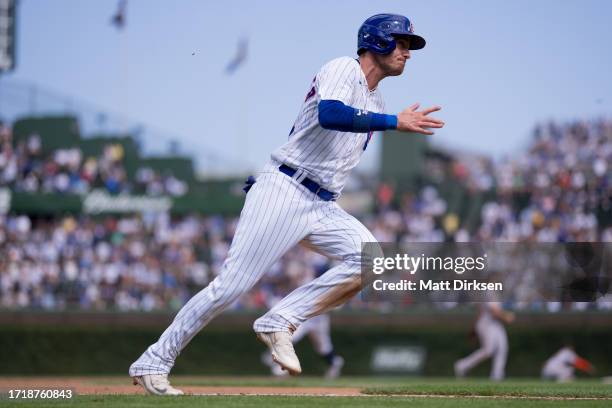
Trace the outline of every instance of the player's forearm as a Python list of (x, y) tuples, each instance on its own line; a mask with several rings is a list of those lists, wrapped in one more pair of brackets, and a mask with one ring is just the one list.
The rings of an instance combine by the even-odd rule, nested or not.
[(318, 106), (318, 116), (320, 125), (324, 128), (334, 130), (359, 133), (366, 133), (372, 131), (380, 131), (397, 128), (397, 117), (393, 115), (382, 114), (362, 111), (346, 105), (340, 101), (334, 100), (322, 100)]

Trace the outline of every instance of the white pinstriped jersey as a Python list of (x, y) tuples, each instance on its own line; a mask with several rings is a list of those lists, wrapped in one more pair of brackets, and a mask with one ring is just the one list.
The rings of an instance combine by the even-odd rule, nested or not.
[(379, 113), (384, 113), (384, 103), (378, 88), (370, 91), (364, 74), (357, 60), (350, 57), (340, 57), (325, 64), (313, 79), (312, 88), (307, 95), (289, 136), (289, 140), (271, 155), (274, 160), (305, 171), (311, 179), (315, 180), (325, 188), (336, 193), (341, 192), (351, 169), (357, 165), (371, 138), (372, 133), (353, 133), (325, 129), (320, 126), (318, 119), (318, 105), (321, 100), (338, 100), (349, 106), (363, 111)]

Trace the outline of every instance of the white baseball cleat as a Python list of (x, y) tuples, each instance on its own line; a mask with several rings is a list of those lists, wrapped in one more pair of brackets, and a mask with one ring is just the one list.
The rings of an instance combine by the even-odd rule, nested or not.
[(258, 339), (268, 346), (272, 354), (272, 359), (291, 375), (297, 375), (301, 373), (301, 366), (298, 358), (294, 350), (290, 332), (270, 332), (268, 333), (257, 333)]
[(335, 356), (332, 361), (332, 363), (326, 371), (325, 376), (325, 378), (330, 379), (334, 379), (339, 377), (340, 375), (345, 362), (343, 358), (340, 356)]
[(171, 386), (168, 380), (167, 375), (155, 374), (157, 375), (145, 375), (133, 377), (133, 381), (134, 385), (141, 385), (145, 390), (148, 394), (157, 395), (169, 395), (171, 396), (184, 395), (184, 392)]

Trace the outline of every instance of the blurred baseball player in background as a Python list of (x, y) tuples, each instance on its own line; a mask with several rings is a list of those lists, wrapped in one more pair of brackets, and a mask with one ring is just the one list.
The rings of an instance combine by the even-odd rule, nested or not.
[(488, 358), (492, 358), (493, 360), (490, 378), (497, 381), (505, 379), (505, 367), (507, 359), (508, 347), (508, 342), (507, 335), (504, 324), (508, 324), (514, 321), (514, 314), (511, 312), (504, 311), (498, 302), (489, 302), (480, 304), (480, 312), (476, 322), (475, 329), (477, 335), (480, 343), (480, 348), (475, 351), (466, 357), (457, 361), (454, 367), (456, 376), (461, 377), (465, 376), (469, 370)]
[[(380, 14), (367, 19), (358, 30), (358, 58), (340, 57), (325, 64), (314, 78), (286, 143), (273, 153), (270, 161), (255, 179), (249, 178), (247, 189), (248, 193), (227, 258), (218, 277), (186, 303), (156, 343), (152, 344), (130, 367), (129, 375), (149, 393), (160, 395), (179, 395), (183, 392), (171, 386), (167, 377), (181, 351), (198, 332), (241, 295), (248, 291), (284, 253), (301, 241), (330, 258), (337, 260), (338, 264), (319, 277), (294, 290), (254, 323), (254, 329), (259, 339), (269, 347), (274, 361), (291, 374), (300, 374), (301, 368), (291, 340), (292, 333), (305, 321), (344, 303), (358, 293), (361, 287), (361, 243), (377, 241), (363, 224), (343, 210), (336, 202), (350, 172), (358, 163), (374, 132), (390, 129), (432, 135), (432, 128), (443, 128), (444, 122), (428, 115), (440, 109), (436, 106), (422, 110), (415, 104), (396, 115), (383, 114), (384, 104), (378, 85), (383, 78), (401, 75), (411, 51), (423, 48), (426, 40), (414, 33), (412, 23), (404, 15)], [(275, 117), (274, 111), (260, 121)]]
[[(292, 341), (295, 345), (307, 335), (315, 351), (324, 361), (326, 365), (325, 378), (333, 379), (339, 376), (344, 365), (344, 359), (335, 352), (331, 337), (331, 318), (329, 314), (325, 313), (307, 320), (292, 334)], [(299, 247), (283, 258), (283, 262), (279, 262), (272, 268), (275, 282), (275, 286), (294, 289), (321, 275), (331, 268), (328, 258), (316, 253), (309, 252), (309, 265), (303, 265), (290, 255), (304, 250)], [(270, 368), (272, 376), (283, 376), (290, 374), (273, 361), (272, 353), (268, 350), (262, 354), (262, 362)], [(275, 296), (270, 296), (271, 303), (267, 307), (272, 307), (280, 299)], [(283, 296), (288, 292), (283, 291)]]
[[(316, 352), (325, 362), (327, 367), (324, 376), (328, 379), (334, 379), (340, 376), (344, 363), (344, 358), (335, 352), (331, 338), (331, 319), (329, 314), (325, 313), (314, 317), (304, 322), (292, 335), (292, 343), (296, 344), (307, 335)], [(272, 375), (277, 376), (284, 376), (290, 374), (275, 363), (270, 352), (268, 351), (262, 355), (262, 362), (270, 367)]]
[(558, 351), (545, 362), (542, 371), (542, 378), (551, 380), (555, 380), (559, 382), (566, 382), (573, 381), (575, 378), (574, 373), (576, 369), (592, 375), (595, 371), (592, 364), (587, 360), (577, 355), (572, 346), (568, 345)]

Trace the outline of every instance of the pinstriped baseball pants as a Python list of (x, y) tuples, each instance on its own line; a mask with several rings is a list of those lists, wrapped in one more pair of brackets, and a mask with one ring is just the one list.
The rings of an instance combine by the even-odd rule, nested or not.
[(207, 286), (186, 303), (156, 343), (152, 344), (130, 367), (129, 372), (131, 376), (169, 373), (181, 351), (197, 333), (228, 306), (252, 287), (278, 259), (292, 247), (301, 242), (321, 253), (341, 262), (318, 278), (296, 289), (275, 305), (268, 313), (256, 320), (253, 327), (256, 332), (294, 331), (302, 323), (311, 317), (321, 314), (347, 301), (360, 291), (361, 243), (377, 241), (363, 224), (340, 208), (335, 201), (323, 201), (293, 179), (278, 170), (278, 164), (272, 163), (265, 166), (247, 196), (229, 252), (219, 275)]

